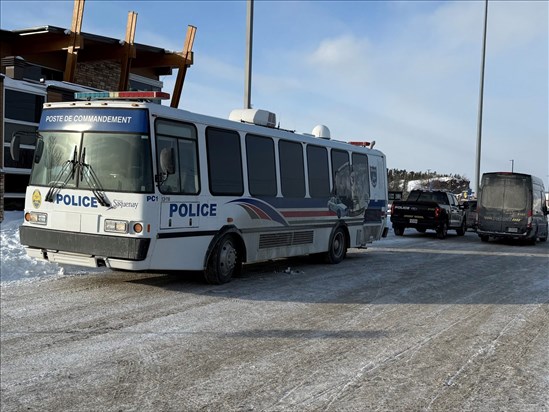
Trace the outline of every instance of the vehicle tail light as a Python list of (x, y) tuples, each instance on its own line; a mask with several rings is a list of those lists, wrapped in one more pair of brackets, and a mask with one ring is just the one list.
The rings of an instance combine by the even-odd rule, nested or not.
[(394, 210), (395, 206), (394, 204), (391, 204), (391, 214), (393, 215), (394, 214)]
[(528, 228), (532, 228), (533, 216), (533, 211), (531, 210), (529, 210), (527, 214), (527, 226)]
[(435, 219), (438, 219), (439, 218), (441, 213), (441, 209), (438, 207), (436, 207), (435, 210)]

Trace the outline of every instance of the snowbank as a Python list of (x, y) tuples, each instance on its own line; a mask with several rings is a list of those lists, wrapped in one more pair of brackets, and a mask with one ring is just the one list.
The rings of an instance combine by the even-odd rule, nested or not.
[(61, 266), (55, 263), (43, 262), (38, 261), (27, 256), (24, 249), (19, 242), (19, 227), (23, 219), (23, 211), (5, 211), (4, 218), (0, 225), (0, 255), (1, 260), (0, 273), (0, 282), (2, 286), (17, 281), (29, 281), (41, 279), (47, 277), (52, 277), (85, 273), (92, 271), (104, 271), (104, 268), (98, 269), (81, 268), (73, 266)]

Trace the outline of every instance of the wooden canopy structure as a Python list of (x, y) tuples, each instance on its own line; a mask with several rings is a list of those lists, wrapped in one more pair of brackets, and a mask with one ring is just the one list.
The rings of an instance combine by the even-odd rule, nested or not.
[(80, 64), (107, 61), (114, 61), (120, 64), (119, 90), (127, 90), (130, 73), (157, 80), (162, 76), (172, 74), (173, 68), (179, 71), (172, 97), (171, 107), (178, 107), (186, 71), (193, 63), (193, 55), (192, 48), (196, 30), (195, 26), (188, 26), (183, 52), (173, 52), (157, 47), (134, 43), (137, 18), (137, 14), (129, 11), (125, 40), (81, 32), (84, 7), (84, 0), (75, 0), (71, 30), (53, 26), (44, 26), (12, 31), (0, 30), (0, 57), (4, 59), (11, 56), (20, 57), (29, 63), (62, 72), (64, 81), (75, 83), (76, 73)]

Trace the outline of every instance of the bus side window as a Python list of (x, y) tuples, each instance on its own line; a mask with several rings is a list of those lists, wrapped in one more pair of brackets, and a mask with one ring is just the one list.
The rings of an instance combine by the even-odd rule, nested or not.
[(206, 131), (207, 155), (210, 193), (214, 195), (220, 195), (241, 196), (244, 192), (240, 138), (239, 134), (234, 131), (208, 127)]
[(326, 148), (318, 146), (308, 145), (306, 150), (307, 154), (307, 162), (309, 185), (309, 193), (312, 198), (321, 198), (323, 197), (328, 198), (330, 195), (330, 187), (328, 163), (328, 156)]
[(290, 197), (301, 198), (305, 197), (305, 176), (304, 169), (303, 148), (301, 143), (281, 140), (279, 142), (279, 156), (281, 189), (283, 197)]
[[(174, 173), (172, 174), (163, 175), (163, 183), (159, 186), (161, 193), (176, 193), (180, 192), (179, 168), (179, 164), (177, 156), (174, 156)], [(159, 174), (161, 173), (160, 166), (160, 157), (163, 150), (166, 149), (173, 150), (173, 154), (177, 153), (177, 140), (174, 138), (162, 137), (158, 137), (157, 142), (157, 162)]]
[(274, 143), (271, 138), (249, 134), (246, 137), (246, 150), (248, 170), (248, 179), (249, 191), (252, 196), (276, 196), (277, 192), (277, 186), (275, 160)]
[(179, 138), (179, 152), (180, 176), (183, 194), (197, 194), (199, 190), (198, 177), (198, 167), (196, 153), (196, 142)]
[[(159, 156), (163, 149), (169, 148), (173, 151), (174, 158), (173, 158), (175, 169), (173, 174), (169, 174), (165, 182), (160, 185), (160, 191), (164, 193), (198, 194), (200, 190), (198, 163), (197, 132), (196, 128), (193, 124), (180, 122), (164, 119), (157, 119), (156, 124), (157, 148), (157, 163), (159, 164)], [(161, 173), (159, 166), (158, 173)]]

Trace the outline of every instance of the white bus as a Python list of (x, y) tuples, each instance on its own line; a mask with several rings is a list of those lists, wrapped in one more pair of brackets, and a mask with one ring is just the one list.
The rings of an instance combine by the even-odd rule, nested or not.
[[(227, 120), (197, 114), (156, 104), (146, 100), (170, 97), (160, 92), (76, 93), (83, 101), (44, 104), (29, 185), (26, 192), (25, 217), (20, 229), (20, 239), (30, 257), (64, 264), (130, 270), (201, 270), (209, 283), (218, 284), (227, 282), (241, 270), (242, 264), (300, 255), (323, 254), (329, 263), (338, 263), (343, 260), (349, 247), (362, 247), (386, 235), (387, 187), (386, 159), (383, 152), (370, 148), (275, 128), (275, 114), (259, 110), (236, 110)], [(323, 126), (315, 128), (320, 133), (330, 132)]]

